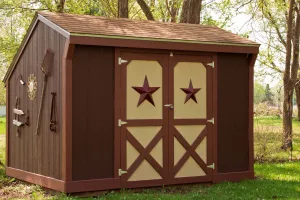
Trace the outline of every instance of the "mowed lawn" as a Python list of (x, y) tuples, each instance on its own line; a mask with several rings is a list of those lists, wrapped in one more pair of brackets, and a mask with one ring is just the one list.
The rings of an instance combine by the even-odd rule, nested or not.
[[(149, 189), (145, 189), (138, 192), (129, 190), (113, 191), (107, 192), (98, 197), (90, 198), (85, 199), (127, 199), (155, 199), (159, 200), (170, 199), (176, 199), (180, 200), (187, 199), (300, 199), (300, 164), (297, 160), (292, 162), (278, 163), (267, 164), (269, 163), (259, 164), (255, 164), (255, 173), (257, 178), (254, 180), (247, 180), (236, 183), (224, 183), (208, 186), (198, 185), (174, 186)], [(0, 199), (83, 199), (75, 196), (68, 196), (64, 194), (50, 192), (39, 187), (9, 178), (4, 175), (4, 167), (0, 166)], [(255, 122), (263, 125), (279, 127), (281, 126), (281, 120), (275, 117), (265, 117), (261, 118), (256, 118)], [(300, 136), (300, 123), (294, 120), (294, 142), (295, 156), (299, 156)], [(0, 160), (4, 161), (5, 141), (5, 135), (0, 133)], [(289, 156), (288, 152), (279, 152), (284, 155), (279, 155), (279, 158)], [(0, 130), (5, 132), (5, 123), (0, 123)]]

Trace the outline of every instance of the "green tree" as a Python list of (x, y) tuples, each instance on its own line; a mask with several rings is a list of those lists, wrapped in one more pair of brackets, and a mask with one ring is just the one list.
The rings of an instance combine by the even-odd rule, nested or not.
[(262, 102), (263, 102), (263, 101), (265, 97), (265, 90), (263, 85), (257, 81), (255, 81), (254, 86), (254, 104), (258, 104)]
[(267, 84), (264, 91), (264, 97), (263, 102), (265, 102), (269, 104), (269, 105), (273, 105), (274, 103), (274, 94), (273, 94), (269, 85), (270, 84)]

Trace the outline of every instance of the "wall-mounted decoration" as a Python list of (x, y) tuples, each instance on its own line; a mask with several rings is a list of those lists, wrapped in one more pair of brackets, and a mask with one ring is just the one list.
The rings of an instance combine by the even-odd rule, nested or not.
[(186, 93), (186, 98), (184, 103), (185, 103), (190, 99), (194, 100), (194, 102), (198, 103), (196, 98), (195, 95), (195, 94), (201, 90), (201, 88), (193, 88), (192, 80), (190, 79), (189, 87), (187, 88), (180, 88), (182, 91)]
[(15, 114), (20, 115), (24, 115), (24, 112), (21, 110), (16, 108), (15, 107), (13, 111), (14, 113)]
[(24, 85), (25, 85), (25, 82), (24, 82), (21, 74), (18, 78), (21, 84)]
[(51, 108), (50, 121), (50, 131), (55, 133), (56, 131), (56, 123), (57, 125), (56, 116), (56, 94), (55, 92), (51, 92), (52, 98)]
[(49, 69), (52, 64), (53, 59), (54, 55), (52, 51), (49, 49), (47, 49), (46, 54), (43, 60), (42, 64), (40, 68), (42, 71), (44, 75), (44, 78), (42, 92), (41, 96), (39, 109), (37, 121), (36, 133), (34, 134), (38, 135), (38, 133), (40, 125), (41, 118), (40, 118), (44, 101), (45, 89), (46, 89), (48, 73), (49, 73)]
[(29, 115), (27, 114), (25, 123), (23, 123), (27, 126), (29, 126), (30, 125), (29, 120)]
[(19, 106), (19, 99), (17, 96), (15, 102), (14, 114), (13, 125), (17, 126), (16, 136), (19, 137), (20, 133), (20, 129), (19, 127), (23, 125), (23, 123), (19, 121), (19, 115), (21, 115), (17, 113), (21, 113), (19, 109), (18, 110)]
[(15, 119), (14, 118), (13, 123), (14, 125), (18, 127), (23, 126), (21, 125), (25, 125), (23, 123)]
[(137, 107), (138, 106), (146, 100), (152, 104), (154, 107), (155, 105), (155, 104), (152, 97), (152, 94), (157, 91), (160, 87), (150, 87), (148, 81), (147, 76), (145, 76), (144, 82), (142, 87), (131, 87), (140, 94), (140, 97), (138, 103)]
[(29, 75), (27, 84), (28, 90), (28, 97), (31, 99), (29, 100), (34, 100), (36, 96), (37, 87), (37, 83), (36, 78), (34, 74), (30, 74), (30, 77)]

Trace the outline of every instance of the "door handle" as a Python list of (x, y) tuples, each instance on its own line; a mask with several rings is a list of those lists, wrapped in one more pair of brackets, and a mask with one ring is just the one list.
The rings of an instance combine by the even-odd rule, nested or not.
[(173, 104), (166, 104), (163, 106), (168, 107), (171, 109), (175, 108), (174, 107)]

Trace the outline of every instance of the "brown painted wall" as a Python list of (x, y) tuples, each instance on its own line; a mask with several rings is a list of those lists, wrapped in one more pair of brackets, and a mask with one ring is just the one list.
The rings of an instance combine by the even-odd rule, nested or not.
[(217, 104), (218, 116), (218, 133), (217, 137), (218, 169), (218, 173), (233, 172), (248, 171), (249, 165), (249, 152), (248, 133), (249, 115), (248, 111), (249, 93), (249, 69), (247, 59), (245, 54), (234, 54), (220, 53), (218, 56), (218, 100)]
[[(61, 179), (61, 161), (62, 157), (61, 150), (61, 123), (57, 127), (57, 133), (50, 132), (49, 128), (51, 104), (51, 92), (56, 92), (57, 96), (56, 100), (57, 104), (57, 118), (59, 124), (61, 122), (61, 68), (63, 51), (66, 39), (55, 31), (41, 22), (39, 22), (24, 51), (12, 75), (9, 80), (9, 97), (10, 101), (9, 108), (9, 117), (8, 121), (9, 125), (9, 161), (8, 166), (30, 172)], [(38, 108), (41, 96), (43, 80), (43, 75), (40, 69), (41, 64), (48, 48), (54, 52), (54, 62), (49, 76), (45, 93), (44, 105), (42, 111), (40, 132), (38, 136), (34, 135), (37, 123)], [(30, 125), (25, 127), (20, 127), (20, 137), (16, 137), (16, 127), (11, 123), (14, 118), (13, 111), (15, 104), (16, 95), (20, 100), (20, 107), (25, 113), (29, 113), (30, 121)], [(38, 89), (36, 97), (33, 101), (29, 99), (26, 85), (21, 85), (18, 78), (21, 74), (26, 84), (30, 74), (34, 74), (37, 77)], [(25, 116), (21, 116), (20, 121), (25, 122)]]
[(107, 178), (113, 177), (114, 159), (114, 83), (114, 49), (110, 47), (84, 46), (76, 46), (73, 61), (73, 73), (72, 77), (73, 90), (72, 111), (73, 115), (72, 122), (72, 168), (72, 174), (73, 180), (81, 180)]

